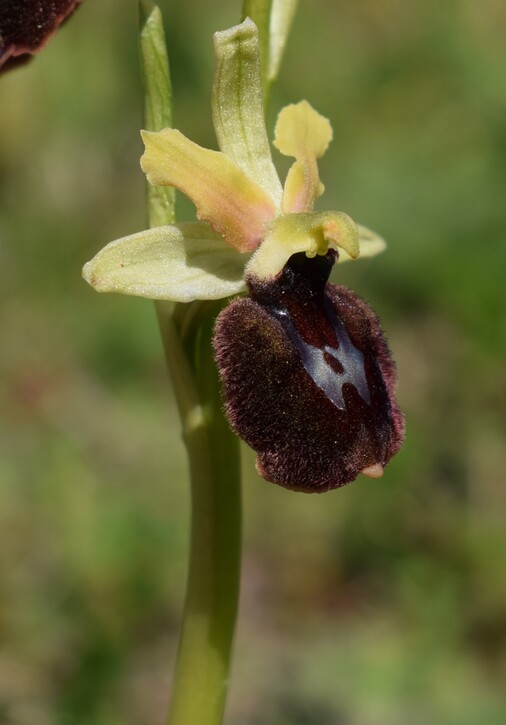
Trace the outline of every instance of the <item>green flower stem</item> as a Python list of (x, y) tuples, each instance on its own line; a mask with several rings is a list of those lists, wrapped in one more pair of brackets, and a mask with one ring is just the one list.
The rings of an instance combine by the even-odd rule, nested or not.
[(241, 527), (240, 465), (238, 440), (231, 432), (221, 410), (218, 379), (212, 354), (211, 337), (216, 308), (214, 304), (207, 304), (190, 327), (183, 348), (180, 329), (171, 311), (158, 302), (157, 308), (164, 347), (175, 390), (183, 426), (183, 436), (189, 456), (192, 492), (191, 547), (184, 616), (174, 677), (168, 725), (219, 725), (222, 721), (226, 697), (231, 651), (237, 611), (240, 572)]
[[(221, 306), (214, 303), (196, 303), (181, 305), (157, 302), (156, 309), (167, 363), (173, 383), (189, 460), (191, 483), (191, 528), (190, 557), (183, 620), (173, 679), (168, 725), (221, 725), (224, 711), (239, 592), (241, 544), (241, 505), (239, 444), (224, 418), (220, 397), (220, 389), (211, 343), (214, 320)], [(140, 0), (140, 45), (143, 81), (145, 89), (144, 122), (147, 130), (159, 130), (172, 124), (170, 79), (162, 18), (158, 7), (148, 0)], [(148, 187), (148, 214), (150, 227), (171, 223), (175, 220), (175, 191), (167, 187)]]

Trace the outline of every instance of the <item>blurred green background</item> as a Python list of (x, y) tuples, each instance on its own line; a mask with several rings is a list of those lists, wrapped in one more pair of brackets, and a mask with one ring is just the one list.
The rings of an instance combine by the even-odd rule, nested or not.
[[(256, 477), (251, 451), (245, 451), (245, 544), (242, 601), (227, 721), (228, 725), (498, 725), (506, 722), (506, 704), (502, 690), (506, 677), (506, 528), (504, 524), (506, 463), (506, 45), (506, 5), (500, 0), (356, 0), (302, 0), (273, 102), (270, 129), (279, 106), (305, 98), (332, 121), (335, 139), (320, 168), (327, 189), (319, 208), (340, 208), (383, 234), (390, 242), (387, 254), (342, 268), (342, 280), (370, 301), (381, 316), (399, 367), (399, 399), (407, 418), (407, 443), (380, 481), (367, 479), (320, 497), (287, 492)], [(0, 78), (0, 722), (24, 725), (155, 725), (164, 721), (186, 572), (189, 500), (186, 465), (151, 302), (96, 294), (80, 280), (80, 266), (108, 241), (145, 227), (144, 182), (139, 168), (141, 111), (136, 2), (87, 1), (35, 61)], [(215, 146), (209, 108), (213, 62), (211, 33), (239, 21), (239, 2), (205, 3), (164, 2), (174, 83), (176, 126), (203, 146)], [(180, 204), (180, 218), (189, 218), (191, 207)]]

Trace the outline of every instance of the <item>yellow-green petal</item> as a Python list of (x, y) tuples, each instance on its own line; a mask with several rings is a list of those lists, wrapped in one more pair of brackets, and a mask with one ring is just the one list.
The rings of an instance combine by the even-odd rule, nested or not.
[(346, 251), (349, 256), (355, 258), (359, 253), (359, 236), (357, 226), (350, 217), (342, 212), (331, 211), (283, 215), (277, 218), (260, 246), (251, 258), (246, 268), (246, 274), (261, 279), (271, 279), (279, 273), (293, 254), (305, 252), (308, 257), (326, 254), (330, 247)]
[(282, 187), (271, 157), (270, 147), (265, 124), (260, 67), (258, 31), (256, 26), (248, 17), (243, 23), (228, 30), (215, 33), (214, 38), (216, 61), (212, 101), (213, 121), (219, 146), (222, 152), (228, 156), (252, 179), (267, 193), (279, 208), (281, 204)]
[(296, 213), (312, 211), (315, 199), (322, 193), (324, 188), (319, 179), (317, 161), (325, 152), (332, 138), (332, 129), (329, 121), (315, 111), (306, 100), (299, 103), (287, 106), (280, 112), (276, 126), (274, 144), (283, 155), (295, 157), (296, 161), (289, 170), (284, 188), (282, 208), (284, 213)]
[[(360, 250), (358, 258), (372, 257), (384, 251), (387, 245), (384, 239), (373, 231), (366, 227), (360, 224), (358, 225), (359, 237), (359, 244)], [(341, 249), (339, 253), (338, 263), (349, 261), (353, 259), (345, 250)]]
[(225, 244), (221, 236), (212, 230), (207, 223), (191, 222), (154, 228), (116, 240), (105, 247), (83, 268), (83, 278), (99, 292), (113, 292), (161, 300), (188, 302), (198, 299), (223, 299), (244, 289), (243, 274), (246, 257)]
[(141, 166), (151, 184), (174, 186), (188, 196), (196, 206), (198, 219), (209, 221), (214, 230), (222, 234), (228, 244), (242, 252), (255, 250), (263, 237), (266, 229), (276, 212), (273, 200), (229, 158), (221, 152), (205, 149), (191, 141), (175, 129), (165, 129), (159, 132), (141, 132), (146, 149), (141, 159)]

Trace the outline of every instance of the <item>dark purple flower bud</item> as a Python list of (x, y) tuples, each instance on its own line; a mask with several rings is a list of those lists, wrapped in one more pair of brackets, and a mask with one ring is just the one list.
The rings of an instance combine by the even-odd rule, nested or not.
[(82, 0), (1, 0), (0, 7), (0, 68), (6, 70), (28, 59), (32, 55), (41, 50), (60, 25), (75, 9)]
[(275, 280), (247, 279), (250, 298), (234, 300), (217, 318), (214, 342), (216, 358), (223, 385), (227, 416), (234, 430), (257, 452), (257, 470), (266, 479), (291, 489), (309, 492), (323, 492), (353, 481), (359, 473), (375, 477), (381, 476), (384, 467), (402, 445), (404, 429), (403, 417), (394, 399), (395, 367), (376, 316), (367, 303), (350, 290), (327, 282), (336, 254), (331, 250), (325, 255), (310, 259), (303, 253), (293, 255)]

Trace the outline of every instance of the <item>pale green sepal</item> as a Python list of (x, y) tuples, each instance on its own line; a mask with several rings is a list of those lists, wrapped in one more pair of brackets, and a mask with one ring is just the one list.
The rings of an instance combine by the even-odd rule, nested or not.
[(266, 229), (275, 215), (276, 208), (270, 196), (228, 156), (222, 152), (206, 149), (191, 141), (176, 129), (164, 129), (158, 133), (141, 131), (146, 150), (141, 159), (141, 166), (151, 184), (174, 186), (191, 199), (196, 207), (198, 220), (209, 222), (215, 231), (223, 235), (229, 245), (243, 252), (253, 251), (261, 243)]
[(247, 17), (242, 24), (214, 35), (216, 62), (212, 99), (213, 121), (220, 150), (230, 158), (271, 197), (278, 209), (281, 203), (282, 187), (271, 157), (270, 147), (265, 124), (261, 82), (257, 26)]
[(198, 299), (221, 299), (244, 290), (243, 273), (246, 256), (225, 245), (222, 237), (211, 229), (207, 223), (189, 222), (154, 228), (125, 237), (108, 244), (83, 268), (83, 278), (99, 292), (114, 292), (160, 300), (170, 300), (178, 302), (188, 302)]
[(291, 214), (279, 216), (273, 223), (263, 242), (252, 256), (246, 267), (246, 275), (262, 280), (272, 279), (281, 271), (290, 257), (295, 253), (305, 252), (308, 257), (327, 254), (329, 247), (346, 251), (350, 257), (355, 258), (359, 255), (359, 235), (356, 223), (345, 213), (332, 211)]
[[(361, 258), (372, 257), (384, 251), (387, 246), (384, 239), (373, 231), (366, 227), (360, 224), (358, 225), (359, 235), (359, 244), (360, 248), (359, 259)], [(349, 261), (353, 259), (345, 250), (341, 249), (339, 253), (338, 263)]]
[[(139, 6), (140, 22), (140, 47), (141, 69), (144, 91), (144, 127), (150, 131), (158, 131), (164, 128), (172, 126), (172, 93), (170, 80), (169, 65), (162, 15), (158, 6), (149, 0), (140, 0)], [(175, 220), (175, 189), (171, 187), (152, 186), (147, 186), (149, 224), (153, 227), (171, 223)]]

